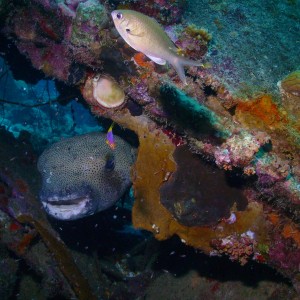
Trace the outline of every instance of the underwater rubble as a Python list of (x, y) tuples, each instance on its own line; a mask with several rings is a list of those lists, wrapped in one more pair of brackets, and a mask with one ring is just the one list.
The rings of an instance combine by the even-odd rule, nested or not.
[(42, 288), (46, 298), (61, 295), (67, 297), (74, 297), (74, 293), (80, 300), (87, 297), (94, 298), (86, 280), (76, 266), (71, 255), (49, 223), (37, 199), (35, 189), (37, 188), (39, 178), (36, 167), (36, 158), (30, 146), (26, 140), (17, 140), (3, 128), (1, 128), (1, 158), (0, 179), (1, 195), (0, 199), (1, 217), (1, 242), (18, 257), (22, 258), (43, 280)]
[[(210, 256), (224, 256), (244, 267), (254, 262), (272, 267), (291, 281), (296, 291), (300, 294), (300, 154), (300, 127), (299, 118), (300, 84), (299, 65), (278, 79), (278, 86), (267, 84), (268, 88), (255, 86), (255, 92), (250, 88), (230, 86), (232, 66), (225, 56), (224, 61), (205, 61), (214, 38), (207, 30), (181, 21), (185, 1), (174, 1), (171, 17), (165, 18), (162, 9), (169, 10), (167, 1), (158, 1), (161, 9), (147, 4), (140, 10), (167, 25), (166, 30), (185, 55), (198, 60), (203, 59), (203, 67), (191, 67), (187, 69), (187, 85), (181, 82), (174, 69), (154, 64), (143, 55), (128, 47), (118, 35), (110, 18), (110, 12), (116, 8), (139, 9), (133, 0), (119, 6), (118, 1), (58, 1), (34, 0), (29, 3), (1, 1), (2, 34), (7, 43), (11, 43), (36, 69), (53, 78), (78, 89), (95, 116), (107, 118), (136, 134), (139, 142), (136, 160), (131, 172), (135, 200), (132, 210), (132, 222), (135, 228), (147, 230), (159, 241), (170, 239), (175, 235), (185, 244)], [(29, 239), (28, 244), (38, 236), (50, 259), (55, 260), (54, 272), (63, 284), (62, 295), (75, 295), (80, 299), (93, 299), (92, 290), (74, 262), (68, 250), (44, 217), (40, 207), (36, 206), (34, 197), (36, 190), (29, 193), (27, 186), (37, 186), (38, 183), (27, 182), (25, 173), (12, 174), (1, 171), (1, 210), (9, 208), (7, 216), (21, 228), (17, 248), (9, 248), (30, 263), (31, 257), (25, 257), (18, 248), (23, 238)], [(247, 12), (234, 10), (235, 15), (240, 15), (240, 22), (247, 22)], [(225, 5), (222, 10), (229, 22), (233, 18)], [(11, 62), (10, 49), (4, 49), (4, 58)], [(219, 19), (214, 22), (217, 28), (225, 26)], [(27, 207), (18, 203), (19, 199), (26, 199)], [(0, 153), (2, 159), (7, 151), (4, 147)], [(111, 268), (107, 273), (120, 276)], [(0, 167), (12, 171), (18, 167)], [(7, 235), (8, 240), (17, 237)], [(143, 278), (144, 282), (150, 282), (149, 278)], [(14, 196), (7, 199), (11, 192)]]

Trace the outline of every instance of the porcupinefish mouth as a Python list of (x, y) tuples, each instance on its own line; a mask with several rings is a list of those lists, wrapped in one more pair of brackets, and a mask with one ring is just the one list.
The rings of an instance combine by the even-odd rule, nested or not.
[(91, 208), (92, 207), (91, 203), (92, 199), (88, 196), (79, 197), (76, 195), (69, 195), (65, 197), (59, 197), (61, 198), (55, 196), (47, 198), (42, 200), (42, 203), (47, 213), (57, 219), (64, 220), (73, 220), (92, 214), (93, 212)]

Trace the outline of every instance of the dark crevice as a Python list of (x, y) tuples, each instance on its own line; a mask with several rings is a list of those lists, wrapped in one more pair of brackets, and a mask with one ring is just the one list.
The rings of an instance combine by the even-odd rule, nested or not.
[(203, 89), (204, 93), (206, 97), (213, 96), (217, 96), (217, 92), (212, 88), (213, 87), (209, 85), (205, 85)]

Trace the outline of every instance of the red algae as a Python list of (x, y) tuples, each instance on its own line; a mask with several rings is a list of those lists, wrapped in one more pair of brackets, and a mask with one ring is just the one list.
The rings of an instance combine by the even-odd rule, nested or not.
[(161, 130), (163, 131), (162, 132), (167, 135), (170, 140), (171, 138), (172, 143), (176, 146), (180, 146), (186, 144), (186, 143), (183, 138), (184, 137), (182, 137), (173, 130), (165, 128)]
[(136, 64), (142, 67), (147, 68), (153, 69), (153, 66), (149, 60), (148, 61), (146, 57), (143, 53), (139, 52), (135, 54), (133, 58)]
[(16, 222), (12, 222), (9, 227), (9, 230), (13, 232), (13, 231), (17, 231), (23, 227), (18, 223)]
[(300, 232), (298, 228), (293, 224), (285, 224), (282, 233), (283, 237), (288, 238), (292, 238), (296, 243), (299, 248), (300, 246)]
[(23, 255), (31, 243), (35, 236), (35, 234), (30, 233), (26, 233), (23, 237), (21, 241), (18, 243), (17, 248), (17, 252), (21, 255)]
[(280, 220), (280, 216), (277, 214), (273, 212), (269, 214), (268, 215), (268, 219), (273, 225), (277, 225), (278, 224)]

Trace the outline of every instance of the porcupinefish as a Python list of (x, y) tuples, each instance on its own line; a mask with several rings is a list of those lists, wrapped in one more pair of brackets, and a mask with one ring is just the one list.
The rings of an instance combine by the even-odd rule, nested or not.
[(105, 144), (106, 137), (105, 133), (94, 132), (65, 139), (54, 144), (44, 151), (38, 159), (38, 169), (42, 176), (42, 185), (39, 196), (42, 203), (47, 213), (56, 219), (65, 220), (72, 220), (82, 218), (104, 210), (112, 206), (121, 198), (131, 185), (130, 170), (135, 158), (135, 151), (129, 144), (118, 136), (113, 136), (119, 147), (113, 150)]
[(153, 61), (158, 64), (163, 65), (167, 62), (171, 64), (176, 70), (182, 82), (186, 84), (186, 80), (183, 66), (201, 66), (202, 62), (190, 60), (178, 54), (178, 49), (157, 21), (154, 19), (136, 11), (130, 10), (116, 10), (111, 13), (116, 29), (128, 45), (129, 44), (135, 50), (143, 53)]

